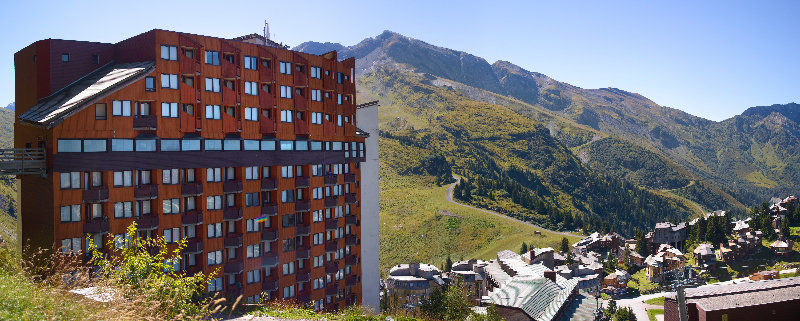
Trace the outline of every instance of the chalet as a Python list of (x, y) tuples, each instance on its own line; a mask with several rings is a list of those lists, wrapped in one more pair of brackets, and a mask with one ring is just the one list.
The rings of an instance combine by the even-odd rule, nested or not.
[(714, 251), (713, 245), (707, 243), (703, 243), (698, 245), (693, 252), (696, 264), (702, 268), (707, 270), (713, 268), (716, 262), (716, 257)]
[(781, 256), (786, 256), (792, 252), (792, 241), (782, 237), (770, 244), (770, 247), (775, 254)]
[(671, 271), (685, 266), (686, 261), (685, 257), (681, 251), (667, 244), (662, 244), (656, 253), (648, 256), (645, 260), (647, 270), (646, 271), (647, 278), (652, 282), (660, 282), (662, 274), (665, 272)]
[(660, 245), (665, 244), (669, 245), (674, 248), (682, 249), (687, 238), (688, 233), (688, 229), (685, 222), (676, 225), (669, 222), (664, 222), (660, 223), (657, 223), (653, 231), (648, 233), (645, 237), (653, 253)]
[(469, 293), (471, 300), (477, 300), (486, 295), (487, 295), (487, 284), (485, 266), (490, 262), (474, 259), (466, 261), (458, 261), (453, 264), (451, 272), (446, 273), (447, 279), (451, 282), (456, 277), (461, 278)]
[(627, 284), (630, 279), (630, 275), (627, 271), (621, 270), (616, 270), (615, 272), (608, 275), (604, 278), (603, 283), (604, 286), (609, 286), (617, 288), (626, 288)]
[(389, 276), (386, 280), (386, 288), (390, 297), (404, 307), (413, 309), (419, 307), (422, 301), (428, 297), (433, 289), (439, 288), (446, 285), (439, 269), (432, 265), (422, 263), (399, 264), (389, 270)]

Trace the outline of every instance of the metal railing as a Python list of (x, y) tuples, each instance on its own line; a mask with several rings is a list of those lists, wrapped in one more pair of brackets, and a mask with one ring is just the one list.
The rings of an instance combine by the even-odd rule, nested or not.
[(0, 149), (0, 175), (40, 175), (45, 178), (46, 172), (46, 153), (44, 148), (13, 148), (9, 149)]

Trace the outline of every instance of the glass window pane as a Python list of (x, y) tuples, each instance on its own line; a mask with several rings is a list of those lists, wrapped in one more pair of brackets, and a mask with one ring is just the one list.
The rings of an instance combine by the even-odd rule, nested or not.
[(133, 140), (131, 139), (112, 139), (112, 151), (133, 151)]
[(161, 151), (180, 151), (179, 144), (179, 140), (161, 140)]
[(280, 150), (293, 150), (294, 141), (280, 141)]
[(224, 150), (230, 150), (234, 151), (242, 149), (241, 148), (241, 140), (233, 140), (227, 139), (225, 140), (224, 141)]
[(58, 142), (58, 146), (57, 148), (58, 152), (80, 152), (81, 150), (81, 140), (77, 140), (59, 139)]
[(200, 149), (200, 140), (198, 139), (185, 139), (183, 140), (182, 141), (182, 146), (181, 146), (183, 151), (199, 151)]
[(205, 143), (205, 150), (221, 150), (222, 148), (222, 144), (221, 140), (208, 140), (208, 139), (204, 141)]
[(259, 150), (260, 146), (260, 142), (257, 140), (244, 140), (244, 150)]
[(136, 142), (136, 151), (156, 151), (156, 142), (154, 139), (146, 140), (137, 139)]

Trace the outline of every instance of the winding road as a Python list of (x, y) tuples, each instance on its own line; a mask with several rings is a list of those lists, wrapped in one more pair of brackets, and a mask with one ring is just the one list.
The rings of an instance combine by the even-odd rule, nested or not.
[(508, 220), (527, 225), (546, 232), (560, 235), (565, 236), (582, 238), (583, 236), (574, 234), (567, 232), (562, 232), (550, 230), (531, 223), (527, 222), (496, 212), (479, 208), (472, 206), (456, 202), (453, 197), (454, 186), (460, 182), (461, 177), (454, 175), (453, 174), (453, 178), (457, 181), (448, 187), (447, 201), (456, 205), (472, 209), (494, 215)]

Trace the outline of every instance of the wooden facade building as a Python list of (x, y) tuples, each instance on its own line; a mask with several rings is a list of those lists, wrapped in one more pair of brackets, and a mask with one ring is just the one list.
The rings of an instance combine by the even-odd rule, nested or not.
[(364, 135), (356, 127), (354, 58), (339, 61), (335, 51), (318, 56), (291, 51), (256, 35), (226, 39), (161, 30), (152, 30), (114, 44), (48, 39), (33, 43), (15, 54), (16, 87), (15, 148), (42, 148), (46, 155), (45, 175), (20, 175), (20, 230), (26, 247), (57, 247), (69, 253), (85, 253), (89, 241), (108, 249), (109, 239), (124, 244), (123, 233), (135, 221), (140, 236), (162, 235), (170, 242), (183, 238), (189, 240), (177, 267), (191, 273), (220, 271), (208, 289), (257, 301), (264, 292), (268, 299), (296, 300), (321, 309), (334, 309), (361, 303), (360, 250), (360, 164), (365, 160)]

